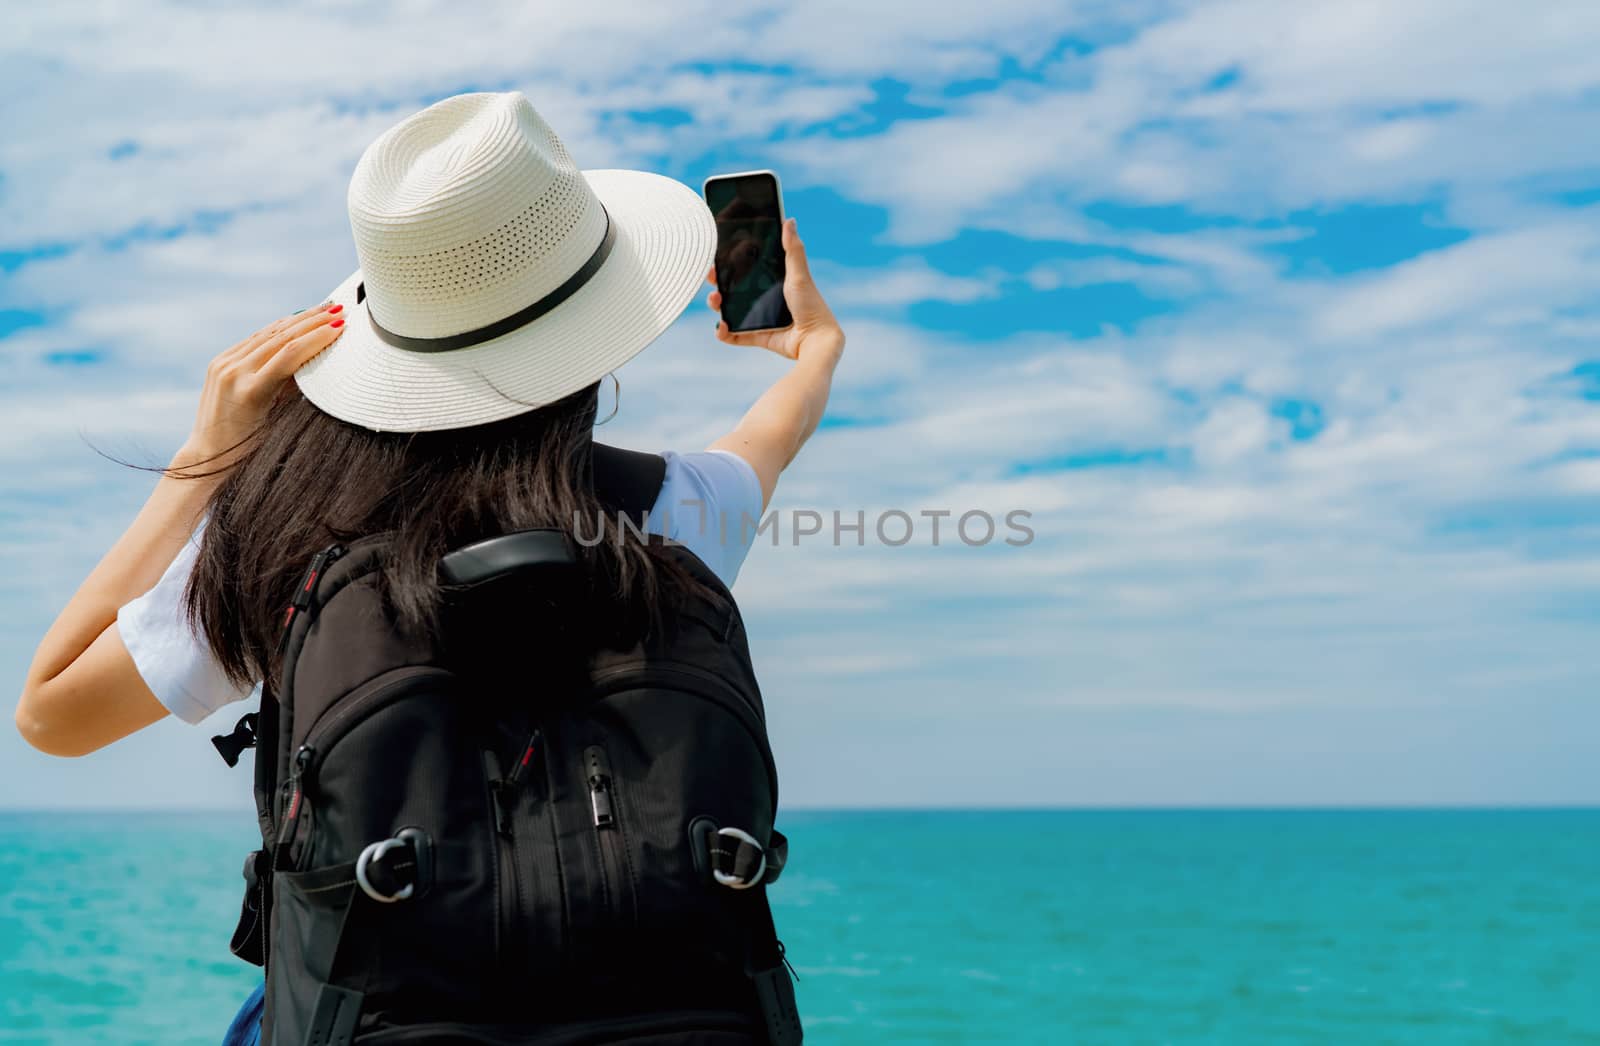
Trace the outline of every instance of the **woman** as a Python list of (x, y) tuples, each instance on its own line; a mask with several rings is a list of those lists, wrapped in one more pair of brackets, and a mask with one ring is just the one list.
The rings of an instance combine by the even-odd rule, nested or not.
[[(17, 728), (36, 749), (63, 757), (87, 754), (171, 714), (193, 723), (276, 677), (283, 615), (309, 555), (328, 542), (387, 530), (398, 536), (382, 580), (400, 628), (438, 630), (441, 598), (433, 568), (442, 552), (488, 535), (537, 527), (586, 530), (609, 506), (594, 489), (591, 436), (599, 382), (671, 324), (709, 273), (716, 233), (695, 193), (663, 177), (632, 171), (580, 171), (522, 94), (515, 92), (448, 98), (394, 127), (370, 146), (352, 178), (349, 202), (360, 267), (320, 307), (286, 316), (220, 353), (208, 369), (193, 430), (137, 517), (80, 587), (39, 644), (16, 711)], [(781, 231), (788, 266), (783, 292), (796, 322), (782, 331), (740, 334), (718, 321), (719, 341), (770, 349), (793, 364), (732, 429), (703, 452), (669, 453), (646, 529), (683, 544), (730, 586), (753, 536), (753, 522), (822, 415), (845, 338), (812, 280), (793, 218)], [(648, 620), (694, 582), (644, 538), (623, 528), (620, 539), (582, 544), (585, 564), (624, 609)], [(229, 1041), (252, 1041), (253, 1015), (247, 1004)]]

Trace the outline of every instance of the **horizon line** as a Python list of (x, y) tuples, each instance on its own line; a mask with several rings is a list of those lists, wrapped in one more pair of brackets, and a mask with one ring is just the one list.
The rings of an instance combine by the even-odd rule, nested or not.
[[(1517, 802), (1492, 803), (1476, 802), (1417, 803), (1404, 801), (1361, 803), (1336, 802), (1288, 804), (1165, 804), (1153, 803), (1119, 804), (1015, 805), (1000, 804), (959, 806), (947, 805), (840, 806), (820, 805), (781, 806), (778, 814), (924, 814), (1037, 813), (1307, 813), (1504, 812), (1600, 812), (1600, 800), (1569, 801)], [(167, 815), (177, 816), (255, 814), (251, 807), (184, 807), (0, 806), (0, 816), (37, 814), (68, 815)]]

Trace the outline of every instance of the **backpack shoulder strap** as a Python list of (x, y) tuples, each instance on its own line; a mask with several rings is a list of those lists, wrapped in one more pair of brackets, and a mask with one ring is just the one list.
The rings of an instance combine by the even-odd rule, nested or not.
[(592, 446), (592, 482), (596, 494), (603, 503), (636, 519), (646, 515), (655, 504), (665, 478), (666, 460), (659, 454), (630, 450), (596, 442)]
[(239, 754), (246, 748), (256, 748), (253, 789), (263, 846), (247, 854), (243, 868), (245, 887), (238, 919), (229, 944), (230, 952), (247, 962), (264, 967), (267, 959), (267, 934), (270, 900), (270, 850), (275, 832), (273, 802), (279, 775), (279, 711), (277, 698), (270, 688), (263, 687), (258, 712), (245, 714), (231, 734), (214, 737), (213, 742), (230, 766), (236, 765)]
[(279, 705), (277, 695), (271, 688), (263, 685), (255, 727), (256, 757), (254, 763), (254, 795), (264, 846), (270, 845), (276, 833), (274, 818), (274, 802), (279, 780)]

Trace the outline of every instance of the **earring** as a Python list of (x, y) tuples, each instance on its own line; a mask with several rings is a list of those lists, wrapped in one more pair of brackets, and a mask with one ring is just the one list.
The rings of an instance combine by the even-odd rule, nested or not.
[(611, 378), (614, 388), (614, 404), (612, 412), (606, 416), (606, 418), (596, 423), (596, 427), (605, 424), (615, 417), (620, 407), (620, 383), (613, 373), (606, 375)]

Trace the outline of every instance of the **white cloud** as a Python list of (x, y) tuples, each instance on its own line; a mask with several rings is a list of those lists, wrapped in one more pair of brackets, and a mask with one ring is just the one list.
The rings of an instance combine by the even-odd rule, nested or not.
[(1247, 107), (1273, 112), (1306, 114), (1346, 108), (1448, 102), (1494, 105), (1573, 94), (1600, 82), (1600, 75), (1591, 59), (1590, 44), (1600, 32), (1600, 12), (1582, 0), (1561, 0), (1541, 8), (1539, 17), (1493, 2), (1464, 3), (1436, 0), (1397, 5), (1379, 0), (1355, 0), (1337, 5), (1286, 5), (1267, 0), (1240, 0), (1194, 6), (1184, 15), (1153, 26), (1125, 47), (1107, 50), (1104, 61), (1108, 76), (1143, 81), (1161, 76), (1174, 87), (1198, 87), (1226, 69), (1237, 73), (1233, 94)]
[(822, 267), (818, 275), (833, 289), (830, 294), (831, 302), (842, 307), (898, 306), (928, 301), (967, 303), (999, 296), (1001, 276), (995, 273), (979, 276), (956, 276), (935, 270), (924, 261), (916, 260), (898, 263), (892, 267), (863, 270), (853, 270), (832, 266)]
[(1559, 224), (1480, 237), (1412, 259), (1348, 287), (1320, 310), (1315, 325), (1322, 335), (1333, 338), (1362, 338), (1387, 334), (1426, 323), (1467, 322), (1511, 305), (1535, 303), (1533, 315), (1543, 320), (1545, 308), (1591, 300), (1600, 270), (1600, 232), (1592, 208), (1570, 214)]
[[(1410, 200), (1445, 188), (1466, 200), (1483, 198), (1489, 186), (1553, 172), (1592, 171), (1600, 162), (1600, 144), (1584, 130), (1597, 116), (1589, 91), (1600, 79), (1590, 55), (1600, 30), (1593, 5), (1567, 3), (1549, 18), (1531, 18), (1504, 5), (1432, 2), (1402, 6), (1371, 2), (1317, 8), (1268, 2), (1202, 4), (1086, 58), (1063, 58), (1043, 85), (1019, 84), (971, 97), (940, 118), (912, 121), (822, 152), (797, 141), (780, 150), (785, 162), (818, 182), (847, 186), (852, 195), (891, 208), (891, 235), (910, 243), (939, 239), (964, 224), (1019, 230), (1040, 225), (1037, 214), (1018, 219), (1018, 201), (1045, 196), (1062, 216), (1082, 202), (1110, 199), (1142, 204), (1180, 204), (1208, 212), (1260, 218), (1290, 209), (1370, 198)], [(1219, 77), (1232, 78), (1223, 87), (1206, 90)]]
[(1201, 465), (1225, 465), (1262, 452), (1267, 446), (1272, 430), (1269, 417), (1259, 401), (1235, 398), (1223, 400), (1215, 404), (1193, 434), (1194, 451)]
[(1200, 277), (1193, 271), (1179, 266), (1131, 261), (1112, 257), (1066, 259), (1037, 265), (1024, 274), (1024, 278), (1034, 290), (1047, 291), (1063, 287), (1077, 287), (1111, 284), (1132, 284), (1151, 294), (1161, 296), (1182, 296), (1196, 293), (1203, 286)]

